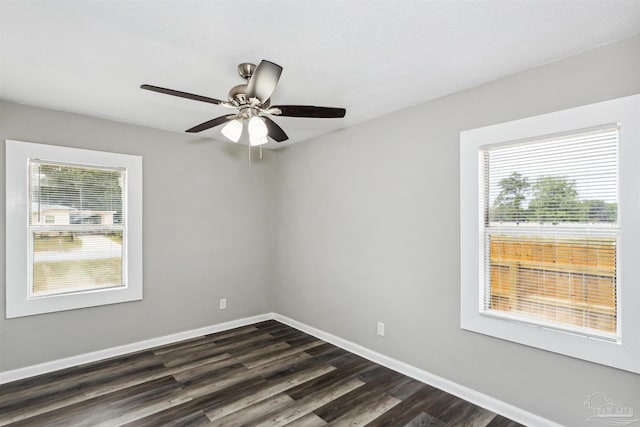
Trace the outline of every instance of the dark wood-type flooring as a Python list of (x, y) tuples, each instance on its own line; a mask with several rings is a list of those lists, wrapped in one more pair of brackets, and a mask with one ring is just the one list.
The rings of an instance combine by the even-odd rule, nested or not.
[(241, 426), (413, 426), (468, 426), (513, 427), (519, 424), (442, 391), (381, 366), (276, 321), (268, 321), (256, 324), (63, 370), (6, 384), (0, 386), (0, 425), (23, 426)]

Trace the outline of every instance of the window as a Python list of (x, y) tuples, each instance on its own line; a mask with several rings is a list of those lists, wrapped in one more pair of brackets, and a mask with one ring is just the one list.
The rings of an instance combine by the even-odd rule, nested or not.
[(634, 194), (640, 194), (639, 173), (636, 166), (640, 161), (640, 151), (636, 147), (640, 132), (636, 119), (640, 111), (640, 95), (468, 131), (461, 133), (461, 322), (462, 328), (640, 373), (639, 310), (634, 305), (640, 296), (637, 280), (640, 271), (635, 260), (640, 254), (640, 228), (630, 218), (639, 217), (640, 210), (633, 202)]
[(610, 339), (617, 340), (616, 253), (619, 230), (617, 223), (618, 191), (618, 127), (613, 126), (587, 131), (580, 131), (561, 136), (519, 143), (486, 147), (480, 150), (480, 179), (484, 188), (480, 215), (483, 220), (483, 231), (480, 249), (484, 262), (482, 313), (503, 316)]
[[(98, 168), (59, 163), (52, 163), (29, 159), (29, 166), (29, 248), (29, 262), (32, 271), (28, 278), (30, 295), (38, 296), (121, 286), (125, 286), (123, 248), (123, 238), (126, 222), (126, 206), (123, 202), (126, 186), (127, 170), (122, 168)], [(54, 223), (55, 216), (60, 218), (57, 225), (47, 226)]]
[(7, 141), (7, 318), (135, 300), (142, 298), (141, 233), (141, 157), (13, 141)]

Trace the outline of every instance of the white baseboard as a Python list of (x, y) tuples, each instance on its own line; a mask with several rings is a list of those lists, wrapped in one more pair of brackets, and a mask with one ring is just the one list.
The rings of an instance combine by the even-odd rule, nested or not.
[(209, 334), (223, 331), (272, 319), (274, 314), (268, 313), (255, 316), (234, 320), (200, 328), (172, 334), (101, 350), (69, 357), (13, 370), (0, 372), (0, 384), (6, 383), (71, 367), (143, 350), (150, 348), (168, 344)]
[(561, 425), (504, 402), (482, 393), (400, 361), (374, 351), (350, 341), (276, 313), (272, 313), (273, 319), (344, 349), (355, 354), (437, 388), (520, 423), (528, 426), (553, 427), (562, 427)]
[(367, 359), (466, 400), (525, 425), (531, 426), (562, 427), (556, 423), (499, 400), (418, 368), (369, 349), (355, 343), (277, 313), (267, 313), (259, 315), (235, 320), (200, 328), (83, 354), (4, 372), (0, 372), (0, 384), (6, 383), (71, 367), (101, 360), (201, 336), (273, 319), (344, 349)]

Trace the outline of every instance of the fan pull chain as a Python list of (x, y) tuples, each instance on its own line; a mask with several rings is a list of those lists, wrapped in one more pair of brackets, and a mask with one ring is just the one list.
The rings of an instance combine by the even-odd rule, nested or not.
[(261, 146), (260, 144), (259, 149), (260, 147), (259, 156), (260, 160), (262, 160), (263, 156), (262, 144)]

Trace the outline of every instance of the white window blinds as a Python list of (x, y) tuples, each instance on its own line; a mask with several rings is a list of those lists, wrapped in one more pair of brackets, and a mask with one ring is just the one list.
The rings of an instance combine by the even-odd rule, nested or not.
[(556, 137), (488, 147), (481, 150), (481, 173), (483, 177), (482, 212), (484, 231), (481, 243), (485, 270), (481, 305), (484, 312), (564, 329), (577, 330), (583, 333), (615, 337), (617, 332), (617, 298), (618, 198), (618, 128), (612, 125)]
[(86, 291), (109, 287), (125, 286), (126, 279), (123, 246), (126, 218), (125, 194), (126, 182), (126, 170), (117, 168), (103, 168), (29, 160), (29, 214), (30, 295), (37, 296)]

